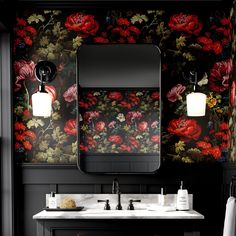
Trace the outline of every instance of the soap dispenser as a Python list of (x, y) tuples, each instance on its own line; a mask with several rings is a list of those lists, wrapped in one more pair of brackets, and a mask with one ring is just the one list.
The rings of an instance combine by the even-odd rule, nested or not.
[(189, 204), (188, 191), (187, 189), (183, 189), (183, 181), (181, 181), (180, 189), (178, 190), (177, 197), (176, 209), (179, 210), (183, 211), (185, 210), (189, 210)]
[(50, 208), (54, 208), (52, 209), (57, 208), (57, 200), (55, 194), (55, 192), (51, 192), (49, 199), (48, 206)]

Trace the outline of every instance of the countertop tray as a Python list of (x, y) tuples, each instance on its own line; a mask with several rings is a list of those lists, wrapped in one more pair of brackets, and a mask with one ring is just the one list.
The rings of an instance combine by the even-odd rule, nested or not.
[(47, 208), (49, 207), (43, 208), (43, 210), (50, 211), (80, 211), (85, 207), (81, 206), (78, 206), (80, 207), (72, 208)]

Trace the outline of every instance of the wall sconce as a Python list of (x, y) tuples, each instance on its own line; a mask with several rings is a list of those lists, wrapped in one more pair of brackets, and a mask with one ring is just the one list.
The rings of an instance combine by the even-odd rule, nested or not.
[(56, 76), (56, 71), (57, 71), (56, 67), (52, 62), (46, 61), (39, 61), (35, 67), (35, 75), (37, 79), (40, 83), (38, 91), (32, 95), (32, 102), (33, 116), (48, 117), (50, 117), (52, 112), (52, 97), (45, 89), (45, 84), (50, 82), (53, 81)]
[(194, 84), (193, 85), (193, 92), (189, 94), (186, 96), (187, 110), (187, 116), (191, 116), (198, 117), (205, 116), (206, 106), (206, 96), (205, 94), (200, 92), (196, 92), (197, 80), (197, 72), (193, 71), (190, 71), (190, 79), (189, 77), (190, 83)]

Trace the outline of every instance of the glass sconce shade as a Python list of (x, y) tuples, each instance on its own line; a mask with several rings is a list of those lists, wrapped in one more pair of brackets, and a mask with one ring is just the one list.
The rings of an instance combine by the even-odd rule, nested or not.
[(50, 117), (52, 112), (52, 96), (46, 92), (41, 92), (37, 91), (39, 92), (33, 94), (32, 96), (32, 100), (33, 116), (48, 117)]
[(35, 67), (35, 76), (36, 78), (40, 83), (38, 92), (33, 94), (32, 97), (32, 104), (33, 116), (46, 117), (50, 117), (52, 112), (52, 96), (48, 93), (47, 92), (45, 88), (45, 84), (52, 82), (55, 78), (57, 70), (55, 65), (52, 62), (48, 61), (39, 61)]
[(201, 116), (205, 116), (206, 106), (206, 95), (202, 93), (198, 92), (192, 92), (186, 96), (187, 104), (187, 115), (190, 116), (200, 117)]

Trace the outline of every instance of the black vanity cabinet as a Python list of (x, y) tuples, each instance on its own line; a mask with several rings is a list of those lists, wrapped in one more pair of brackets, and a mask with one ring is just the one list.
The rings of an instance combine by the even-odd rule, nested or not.
[(177, 220), (169, 219), (171, 220), (166, 220), (128, 219), (123, 220), (111, 219), (104, 219), (74, 220), (37, 220), (37, 236), (174, 236), (204, 236), (204, 232), (201, 230), (203, 222), (202, 220)]

